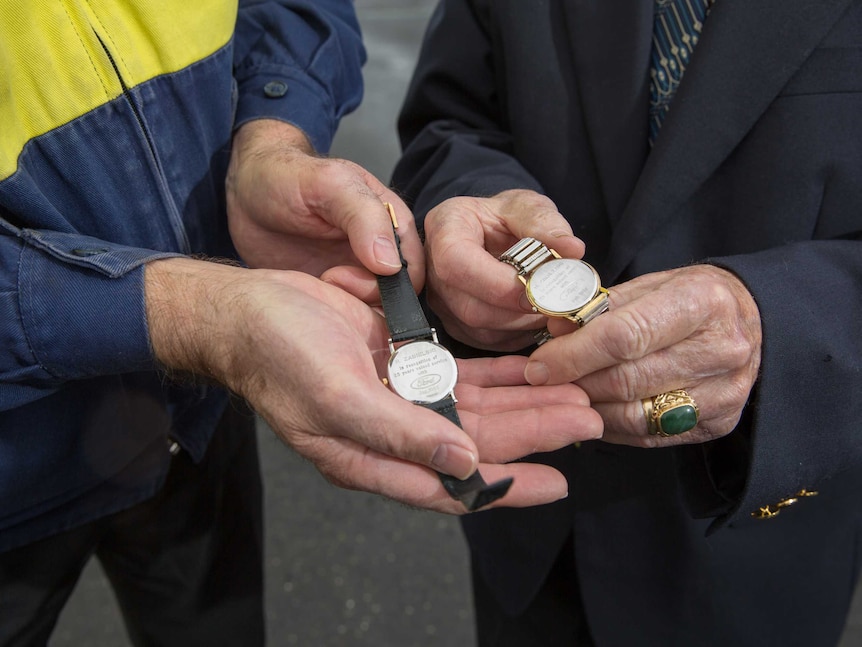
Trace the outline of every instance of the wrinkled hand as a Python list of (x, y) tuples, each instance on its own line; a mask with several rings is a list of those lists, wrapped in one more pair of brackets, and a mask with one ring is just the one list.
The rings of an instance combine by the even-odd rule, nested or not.
[(293, 125), (273, 120), (257, 120), (245, 124), (235, 133), (227, 179), (227, 208), (230, 233), (239, 254), (250, 267), (298, 270), (339, 285), (360, 298), (374, 303), (377, 298), (375, 274), (391, 275), (401, 267), (385, 202), (393, 204), (398, 220), (402, 249), (414, 287), (420, 291), (424, 278), (424, 252), (410, 211), (400, 199), (365, 169), (347, 160), (322, 158), (314, 154), (304, 134)]
[(508, 494), (494, 505), (525, 506), (556, 501), (567, 493), (566, 479), (552, 468), (524, 463), (496, 465), (538, 451), (548, 451), (602, 434), (601, 420), (580, 388), (572, 384), (535, 388), (524, 383), (525, 357), (459, 361), (460, 377), (456, 390), (464, 431), (434, 412), (401, 399), (382, 384), (379, 373), (388, 356), (386, 322), (377, 312), (347, 293), (302, 273), (243, 269), (185, 259), (169, 259), (150, 263), (146, 270), (147, 313), (155, 356), (166, 366), (215, 378), (246, 399), (281, 439), (314, 463), (327, 479), (342, 487), (374, 492), (408, 504), (450, 513), (463, 513), (465, 508), (446, 493), (434, 470), (465, 478), (478, 467), (489, 482), (509, 475), (516, 479)]
[(550, 199), (534, 192), (525, 190), (510, 190), (489, 198), (456, 197), (443, 202), (428, 213), (425, 223), (427, 266), (427, 291), (429, 304), (441, 318), (448, 333), (458, 340), (479, 348), (506, 351), (518, 350), (534, 343), (533, 332), (546, 326), (544, 317), (532, 313), (523, 286), (512, 267), (499, 261), (498, 256), (523, 237), (532, 236), (551, 246), (564, 257), (580, 258), (584, 252), (583, 242), (573, 236), (571, 228)]
[[(573, 381), (587, 392), (605, 422), (604, 441), (647, 447), (709, 441), (727, 434), (736, 426), (756, 380), (761, 358), (762, 334), (759, 311), (750, 293), (734, 274), (712, 265), (699, 265), (645, 275), (610, 289), (610, 310), (574, 333), (567, 321), (551, 320), (548, 330), (557, 337), (535, 350), (524, 374), (532, 384), (548, 384)], [(648, 435), (640, 399), (683, 387), (693, 397), (700, 410), (699, 424), (691, 431), (668, 438)]]

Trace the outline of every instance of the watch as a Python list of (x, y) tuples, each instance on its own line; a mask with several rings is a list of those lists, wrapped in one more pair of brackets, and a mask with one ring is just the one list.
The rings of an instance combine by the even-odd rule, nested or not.
[(560, 257), (556, 252), (536, 239), (528, 237), (522, 239), (501, 255), (498, 259), (512, 266), (518, 271), (518, 277), (526, 287), (526, 293), (534, 311), (549, 316), (567, 318), (581, 327), (609, 309), (608, 291), (602, 287), (598, 273), (591, 265), (581, 260)]
[[(438, 342), (436, 330), (430, 326), (411, 283), (400, 245), (397, 221), (392, 204), (384, 203), (389, 212), (402, 267), (397, 274), (389, 276), (377, 276), (382, 305), (390, 335), (389, 343), (390, 357), (388, 361), (386, 382), (391, 390), (406, 400), (435, 411), (460, 427), (460, 419), (457, 412), (454, 390), (457, 380), (457, 364), (451, 352)], [(488, 485), (477, 470), (465, 481), (438, 471), (439, 478), (450, 496), (462, 502), (469, 511), (477, 510), (504, 496), (513, 482), (513, 478), (506, 478)]]

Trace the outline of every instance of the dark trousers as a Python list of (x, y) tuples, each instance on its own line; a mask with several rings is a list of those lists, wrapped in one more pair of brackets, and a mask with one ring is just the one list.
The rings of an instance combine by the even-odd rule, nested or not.
[(472, 568), (475, 614), (480, 647), (595, 647), (584, 613), (577, 578), (574, 556), (574, 548), (571, 536), (565, 543), (540, 591), (524, 612), (517, 616), (511, 616), (504, 611), (476, 568)]
[(253, 415), (235, 405), (229, 406), (201, 463), (195, 465), (184, 451), (173, 457), (166, 483), (157, 496), (134, 507), (0, 555), (0, 646), (45, 645), (82, 571), (92, 554), (98, 558), (114, 590), (129, 634), (135, 645), (172, 646), (263, 645), (265, 636), (263, 605), (262, 490)]

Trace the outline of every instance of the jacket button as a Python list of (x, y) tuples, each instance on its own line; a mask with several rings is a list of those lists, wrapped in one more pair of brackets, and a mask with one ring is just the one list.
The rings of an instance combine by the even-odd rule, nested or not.
[(173, 456), (178, 455), (182, 449), (180, 445), (177, 441), (170, 437), (167, 437), (167, 445), (169, 453)]
[(269, 81), (264, 87), (264, 94), (270, 98), (279, 98), (284, 96), (288, 89), (288, 84), (282, 81)]

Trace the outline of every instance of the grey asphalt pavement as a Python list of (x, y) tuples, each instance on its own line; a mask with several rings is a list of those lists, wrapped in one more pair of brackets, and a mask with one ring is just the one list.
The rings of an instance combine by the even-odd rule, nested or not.
[[(285, 446), (261, 424), (259, 432), (266, 501), (266, 596), (269, 644), (273, 647), (298, 645), (304, 647), (475, 647), (466, 549), (456, 518), (412, 510), (370, 495), (339, 490), (325, 482), (315, 469)], [(399, 152), (395, 132), (395, 118), (434, 0), (356, 0), (370, 59), (365, 69), (366, 95), (359, 110), (344, 120), (331, 153), (357, 161), (386, 182)], [(129, 645), (107, 582), (97, 564), (89, 565), (62, 616), (50, 644), (54, 647), (124, 647)], [(862, 646), (862, 599), (857, 597), (841, 647)], [(326, 343), (325, 337), (308, 343)]]

